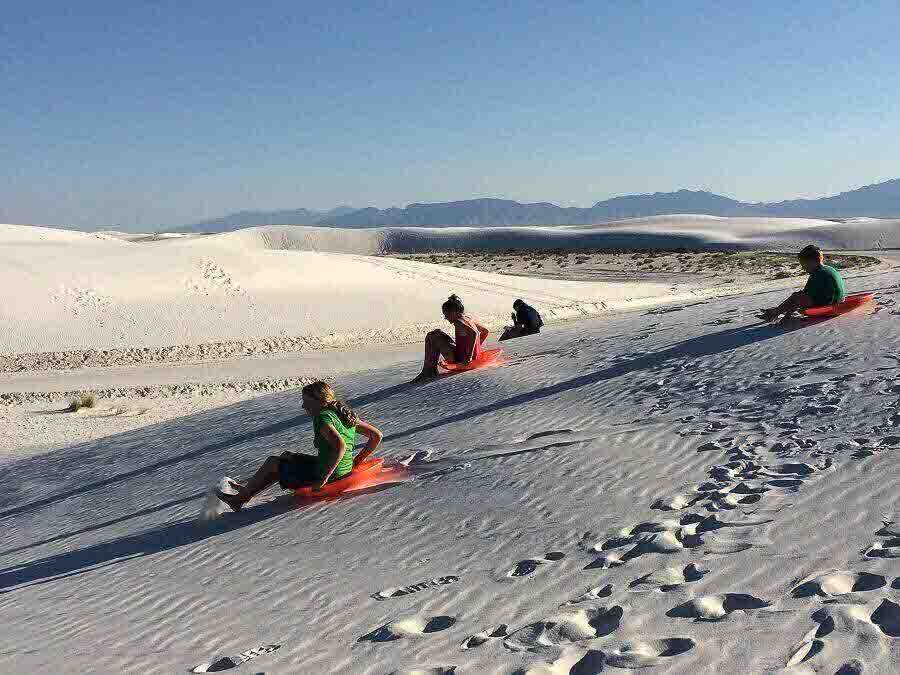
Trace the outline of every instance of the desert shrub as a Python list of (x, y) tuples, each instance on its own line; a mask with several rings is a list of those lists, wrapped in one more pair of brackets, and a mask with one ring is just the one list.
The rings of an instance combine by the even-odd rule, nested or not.
[(97, 400), (96, 396), (92, 393), (82, 393), (77, 396), (70, 399), (69, 407), (65, 409), (68, 412), (76, 412), (83, 408), (93, 408), (96, 406)]

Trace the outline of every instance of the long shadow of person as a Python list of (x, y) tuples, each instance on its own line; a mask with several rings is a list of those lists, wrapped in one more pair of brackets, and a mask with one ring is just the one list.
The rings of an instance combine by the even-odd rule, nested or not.
[[(236, 513), (230, 512), (215, 520), (202, 522), (184, 521), (163, 525), (131, 535), (81, 548), (45, 557), (32, 562), (13, 566), (0, 570), (0, 594), (12, 592), (23, 587), (72, 576), (130, 560), (189, 545), (292, 511), (299, 511), (309, 506), (298, 506), (292, 495), (286, 495), (267, 502), (247, 507)], [(345, 495), (340, 499), (349, 499), (394, 488), (397, 483), (374, 486)], [(202, 498), (203, 492), (180, 498), (174, 504)], [(135, 514), (129, 514), (118, 520), (128, 520)]]
[(209, 444), (188, 452), (171, 456), (153, 463), (95, 481), (90, 481), (68, 490), (64, 494), (54, 495), (18, 505), (0, 512), (0, 518), (6, 518), (53, 504), (60, 500), (118, 484), (133, 478), (144, 478), (148, 475), (165, 468), (170, 468), (178, 464), (198, 459), (204, 456), (244, 443), (261, 439), (290, 429), (307, 420), (307, 416), (301, 415), (292, 417), (244, 434), (238, 434), (221, 441)]
[(637, 372), (658, 370), (673, 361), (715, 355), (771, 339), (783, 337), (787, 334), (817, 324), (821, 321), (798, 321), (776, 326), (766, 324), (732, 328), (687, 339), (661, 351), (649, 353), (623, 362), (552, 385), (520, 394), (476, 408), (471, 409), (385, 436), (385, 442), (397, 440), (420, 432), (432, 430), (455, 422), (470, 421), (476, 417), (556, 395), (579, 388)]

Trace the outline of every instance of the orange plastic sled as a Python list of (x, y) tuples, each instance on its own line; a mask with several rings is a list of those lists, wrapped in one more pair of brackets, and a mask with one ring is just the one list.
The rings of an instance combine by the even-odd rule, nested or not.
[(483, 350), (478, 359), (472, 361), (467, 364), (459, 364), (451, 362), (441, 361), (438, 366), (447, 373), (445, 374), (450, 374), (468, 371), (480, 368), (488, 365), (497, 362), (503, 352), (502, 348)]
[(402, 476), (406, 471), (405, 467), (401, 466), (384, 467), (384, 460), (380, 458), (372, 458), (364, 461), (353, 469), (350, 474), (340, 479), (327, 483), (321, 490), (316, 490), (311, 486), (305, 486), (294, 490), (295, 499), (299, 502), (319, 501), (334, 498), (344, 493), (388, 482)]
[(810, 318), (831, 317), (845, 313), (853, 309), (869, 302), (874, 298), (874, 293), (861, 293), (857, 294), (849, 295), (841, 302), (833, 305), (814, 307), (802, 310), (802, 314)]

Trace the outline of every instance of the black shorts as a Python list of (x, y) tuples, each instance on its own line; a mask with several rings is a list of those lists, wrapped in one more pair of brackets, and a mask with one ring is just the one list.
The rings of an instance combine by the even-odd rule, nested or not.
[(296, 489), (300, 487), (317, 484), (321, 481), (321, 475), (318, 458), (311, 455), (285, 452), (281, 455), (278, 468), (279, 484), (284, 489)]

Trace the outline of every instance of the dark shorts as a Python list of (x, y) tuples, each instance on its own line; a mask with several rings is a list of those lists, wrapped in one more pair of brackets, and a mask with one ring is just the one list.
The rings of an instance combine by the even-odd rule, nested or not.
[(311, 455), (286, 452), (281, 455), (278, 468), (279, 484), (284, 489), (294, 489), (313, 484), (318, 484), (321, 479), (318, 459)]
[(540, 333), (540, 328), (534, 329), (526, 327), (514, 326), (510, 327), (507, 327), (501, 335), (499, 339), (501, 341), (517, 338)]

